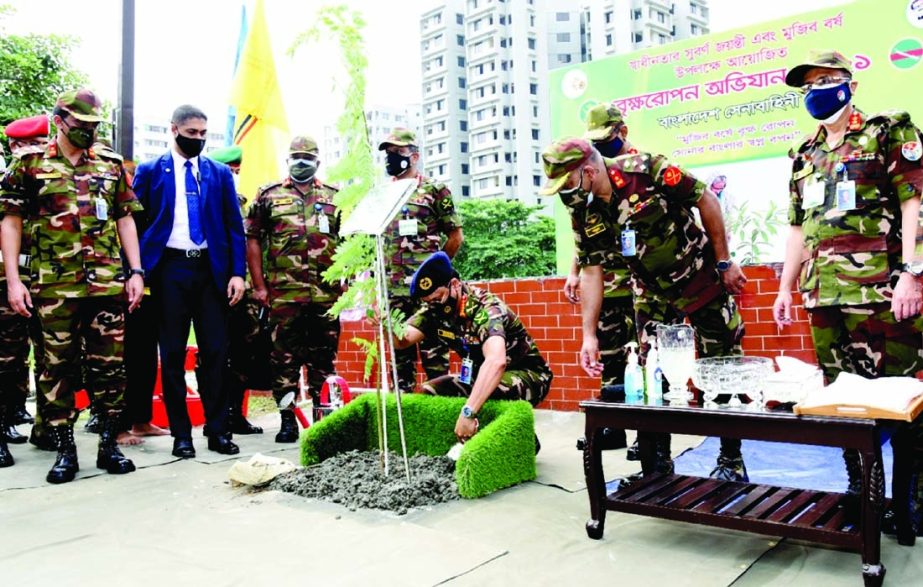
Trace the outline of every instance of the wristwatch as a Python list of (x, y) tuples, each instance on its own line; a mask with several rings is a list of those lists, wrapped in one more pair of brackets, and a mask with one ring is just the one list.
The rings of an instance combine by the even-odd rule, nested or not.
[(142, 277), (142, 279), (146, 277), (146, 273), (144, 269), (142, 268), (137, 268), (135, 269), (130, 269), (129, 274), (129, 276), (138, 275)]
[(466, 405), (461, 409), (461, 414), (464, 418), (469, 419), (473, 419), (477, 417), (477, 414), (470, 406)]
[(733, 262), (730, 258), (725, 260), (721, 260), (717, 261), (716, 266), (717, 271), (721, 272), (721, 273), (725, 272), (729, 270)]
[(910, 273), (913, 277), (919, 277), (923, 276), (923, 261), (912, 261), (914, 262), (906, 263), (902, 264), (901, 269), (902, 272)]

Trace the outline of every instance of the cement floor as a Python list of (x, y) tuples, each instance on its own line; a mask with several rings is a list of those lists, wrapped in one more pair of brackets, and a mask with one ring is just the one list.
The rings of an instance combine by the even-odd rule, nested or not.
[[(0, 473), (0, 585), (211, 585), (505, 585), (645, 584), (678, 586), (861, 585), (860, 560), (858, 554), (773, 538), (614, 513), (608, 515), (605, 536), (600, 542), (588, 539), (583, 528), (589, 513), (580, 455), (574, 441), (582, 434), (583, 414), (538, 412), (536, 426), (543, 448), (538, 457), (539, 479), (475, 501), (464, 500), (398, 516), (376, 511), (351, 511), (339, 506), (274, 492), (255, 492), (230, 487), (226, 472), (234, 460), (207, 452), (204, 439), (196, 439), (199, 459), (183, 462), (170, 457), (170, 438), (149, 439), (143, 446), (125, 449), (139, 466), (138, 472), (122, 477), (100, 474), (93, 466), (95, 436), (78, 432), (82, 474), (74, 483), (53, 487), (43, 481), (54, 456), (20, 444), (12, 447), (18, 464)], [(900, 547), (890, 537), (882, 537), (882, 559), (887, 568), (886, 585), (916, 585), (923, 574), (923, 541), (912, 548)], [(268, 431), (261, 437), (238, 437), (244, 459), (258, 451), (297, 460), (297, 450), (272, 443), (277, 417), (269, 416), (259, 421)], [(637, 465), (624, 460), (624, 449), (605, 455), (607, 477), (633, 472)], [(694, 437), (676, 437), (673, 448), (677, 453), (702, 440)]]

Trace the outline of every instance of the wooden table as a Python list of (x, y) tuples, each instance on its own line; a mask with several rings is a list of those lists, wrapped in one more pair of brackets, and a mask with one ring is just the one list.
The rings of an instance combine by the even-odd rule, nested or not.
[[(893, 429), (894, 465), (892, 492), (893, 499), (899, 544), (913, 546), (916, 534), (909, 517), (911, 489), (910, 427), (896, 421), (808, 416), (745, 407), (741, 408), (657, 405), (640, 403), (585, 401), (580, 404), (586, 415), (585, 438), (581, 440), (591, 513), (586, 529), (590, 538), (599, 539), (603, 536), (606, 512), (609, 510), (810, 541), (850, 549), (861, 553), (863, 577), (866, 585), (881, 585), (886, 571), (880, 560), (881, 517), (885, 493), (881, 454), (882, 434), (885, 429)], [(861, 456), (863, 486), (860, 498), (844, 494), (726, 481), (683, 475), (648, 474), (630, 486), (607, 494), (601, 458), (603, 429), (635, 429), (643, 433), (671, 433), (798, 443), (855, 449)], [(653, 471), (653, 447), (646, 434), (638, 434), (643, 471)]]

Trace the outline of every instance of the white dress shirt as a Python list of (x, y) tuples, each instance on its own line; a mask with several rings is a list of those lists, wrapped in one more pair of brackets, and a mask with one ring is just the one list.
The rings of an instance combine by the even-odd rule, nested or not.
[[(187, 159), (175, 150), (171, 149), (174, 170), (176, 195), (172, 230), (165, 247), (185, 250), (192, 249), (207, 248), (207, 240), (198, 245), (191, 240), (189, 228), (185, 175), (186, 171), (185, 164), (187, 160), (192, 162), (192, 171), (198, 182), (198, 156), (191, 159)], [(199, 219), (204, 225), (204, 217)]]

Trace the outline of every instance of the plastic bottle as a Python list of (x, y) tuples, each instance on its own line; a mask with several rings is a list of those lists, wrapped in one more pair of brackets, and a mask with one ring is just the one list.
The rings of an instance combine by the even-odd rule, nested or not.
[(637, 343), (632, 342), (625, 345), (629, 349), (629, 353), (624, 374), (624, 385), (626, 401), (637, 401), (642, 399), (644, 391), (644, 375), (639, 363), (639, 359), (635, 350)]
[(650, 348), (647, 355), (645, 370), (645, 381), (648, 397), (656, 397), (662, 395), (662, 371), (659, 365), (657, 343), (656, 337), (651, 337), (650, 342)]

